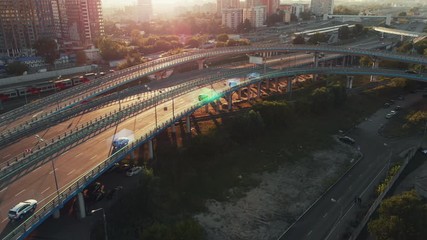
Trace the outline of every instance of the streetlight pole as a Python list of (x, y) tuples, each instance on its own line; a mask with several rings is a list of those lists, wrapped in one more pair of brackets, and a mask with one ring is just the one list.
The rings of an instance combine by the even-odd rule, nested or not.
[[(53, 158), (51, 158), (51, 161), (53, 172), (56, 188), (57, 195), (58, 199), (59, 202), (60, 199), (60, 195), (58, 183), (57, 178), (56, 171)], [(45, 140), (38, 135), (35, 135), (36, 138), (41, 142), (45, 142)], [(38, 144), (37, 142), (36, 146)]]
[(107, 222), (104, 208), (99, 208), (91, 211), (92, 214), (99, 211), (102, 211), (103, 215), (104, 228), (105, 240), (108, 240), (107, 227)]
[(156, 94), (156, 90), (154, 93), (155, 105), (155, 121), (156, 131), (157, 129), (157, 100), (158, 102), (157, 96), (159, 95)]

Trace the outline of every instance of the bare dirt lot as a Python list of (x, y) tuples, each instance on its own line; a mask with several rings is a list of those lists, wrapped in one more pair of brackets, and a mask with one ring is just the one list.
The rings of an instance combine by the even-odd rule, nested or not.
[[(332, 184), (345, 172), (348, 167), (358, 159), (359, 153), (353, 148), (338, 142), (336, 145), (327, 150), (316, 152), (310, 157), (299, 160), (298, 164), (290, 163), (285, 164), (276, 171), (264, 173), (256, 177), (261, 180), (261, 184), (248, 192), (245, 197), (235, 200), (220, 202), (213, 200), (206, 201), (208, 212), (194, 216), (206, 230), (208, 240), (237, 239), (276, 239)], [(230, 192), (235, 191), (230, 188)]]

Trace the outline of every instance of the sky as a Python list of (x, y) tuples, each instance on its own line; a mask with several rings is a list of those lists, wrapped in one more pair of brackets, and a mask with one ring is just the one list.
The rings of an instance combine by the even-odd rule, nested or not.
[[(121, 1), (113, 0), (102, 0), (102, 3), (104, 7), (112, 7), (119, 6), (132, 5), (136, 3), (136, 0), (119, 0)], [(173, 5), (176, 3), (186, 3), (184, 2), (191, 3), (201, 2), (203, 1), (187, 0), (152, 0), (152, 2), (153, 6), (160, 5)], [(215, 0), (205, 0), (205, 2), (215, 2)]]

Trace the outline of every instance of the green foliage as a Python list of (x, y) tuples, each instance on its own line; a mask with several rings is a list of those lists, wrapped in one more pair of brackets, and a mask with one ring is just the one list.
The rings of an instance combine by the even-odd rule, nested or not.
[(345, 40), (350, 38), (350, 30), (348, 26), (343, 26), (338, 29), (338, 38), (341, 40)]
[(36, 55), (44, 58), (45, 62), (49, 64), (53, 64), (60, 56), (57, 43), (54, 39), (43, 38), (38, 40), (34, 43), (33, 47), (36, 51)]
[(276, 101), (264, 101), (257, 103), (253, 106), (254, 111), (259, 112), (267, 127), (287, 127), (292, 120), (293, 116), (293, 109), (289, 106), (287, 102), (281, 101), (282, 102)]
[(292, 42), (294, 44), (305, 44), (305, 40), (303, 36), (299, 35), (295, 37)]
[(165, 224), (155, 223), (143, 231), (142, 240), (182, 240), (186, 239), (199, 240), (203, 239), (203, 230), (201, 226), (195, 221), (191, 219), (187, 220), (181, 221), (171, 226)]
[(268, 16), (267, 17), (266, 22), (265, 22), (267, 26), (272, 26), (279, 22), (282, 22), (282, 16), (278, 15), (280, 14), (273, 13), (275, 14), (272, 14)]
[(408, 124), (412, 124), (415, 125), (421, 122), (423, 122), (427, 120), (427, 112), (423, 111), (415, 111), (417, 112), (410, 113), (406, 118), (408, 122)]
[(361, 24), (354, 24), (356, 25), (352, 28), (352, 32), (353, 36), (357, 36), (363, 33), (364, 31), (364, 26)]
[(239, 141), (246, 140), (259, 136), (262, 134), (265, 127), (264, 125), (264, 121), (260, 113), (252, 110), (247, 113), (237, 116), (230, 121), (230, 122), (226, 124), (226, 128), (230, 134), (232, 138)]
[(392, 179), (398, 172), (400, 168), (400, 165), (394, 165), (389, 171), (386, 178), (383, 182), (379, 184), (376, 190), (377, 194), (378, 195), (379, 195), (385, 191), (390, 183), (390, 182)]
[(347, 99), (347, 91), (345, 87), (341, 84), (339, 83), (338, 83), (328, 86), (333, 95), (334, 103), (335, 106), (339, 106), (343, 104), (344, 104)]
[(427, 48), (427, 39), (425, 39), (423, 40), (418, 42), (414, 44), (414, 49), (418, 52), (416, 53), (423, 55)]
[(385, 60), (383, 60), (379, 62), (379, 67), (383, 68), (392, 69), (407, 69), (409, 65), (408, 64), (408, 63), (401, 62), (395, 61)]
[(407, 13), (405, 12), (401, 12), (397, 15), (400, 16), (407, 16)]
[(313, 113), (321, 113), (329, 110), (333, 101), (333, 96), (330, 90), (326, 87), (322, 87), (314, 90), (311, 95), (311, 109)]
[(228, 35), (224, 33), (217, 36), (217, 41), (222, 42), (227, 42), (229, 39)]
[(190, 38), (192, 39), (188, 40), (186, 44), (191, 48), (198, 48), (200, 46), (200, 42), (196, 39), (194, 38)]
[(370, 57), (368, 56), (362, 56), (359, 61), (359, 62), (361, 66), (368, 67), (372, 66), (373, 63)]
[(327, 42), (328, 40), (327, 36), (325, 35), (327, 34), (321, 33), (317, 33), (315, 34), (311, 37), (310, 38), (307, 42), (307, 43), (312, 44), (317, 44), (321, 42)]
[(312, 13), (311, 11), (303, 11), (305, 12), (301, 12), (300, 15), (301, 18), (306, 21), (311, 19)]
[(28, 71), (29, 67), (24, 63), (16, 61), (16, 62), (9, 63), (6, 68), (6, 72), (9, 74), (16, 75), (21, 75), (25, 72)]
[(246, 33), (250, 32), (253, 28), (249, 19), (245, 19), (243, 23), (241, 23), (237, 26), (236, 31), (239, 33)]
[(348, 7), (341, 5), (339, 5), (335, 7), (333, 12), (335, 13), (333, 14), (342, 15), (357, 15), (358, 13), (358, 11), (350, 9)]
[(375, 236), (375, 238), (379, 240), (402, 239), (421, 240), (426, 239), (427, 235), (427, 210), (427, 206), (421, 199), (414, 190), (396, 195), (384, 200), (380, 205), (378, 218), (371, 220), (368, 224), (368, 231)]
[(100, 53), (103, 59), (107, 61), (123, 59), (126, 56), (127, 52), (126, 46), (118, 42), (112, 40), (108, 38), (104, 38), (99, 40), (98, 46), (100, 50)]
[(395, 87), (402, 88), (406, 88), (407, 85), (409, 80), (402, 78), (395, 78), (391, 79), (391, 81), (390, 86)]

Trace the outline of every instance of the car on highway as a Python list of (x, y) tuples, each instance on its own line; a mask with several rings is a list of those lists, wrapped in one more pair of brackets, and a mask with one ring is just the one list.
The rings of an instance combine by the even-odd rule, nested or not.
[(201, 101), (205, 100), (205, 99), (209, 98), (209, 95), (207, 94), (199, 94), (198, 96), (198, 100)]
[(417, 74), (417, 72), (413, 70), (406, 70), (405, 73), (412, 74)]
[(353, 145), (355, 144), (355, 140), (348, 136), (345, 136), (337, 138), (342, 142), (346, 144)]
[(399, 105), (398, 105), (393, 109), (396, 111), (398, 111), (402, 109), (403, 108)]
[(115, 152), (120, 149), (126, 146), (127, 146), (130, 141), (130, 139), (126, 137), (119, 137), (121, 138), (116, 138), (118, 139), (113, 140), (112, 144), (113, 148), (113, 152)]
[(142, 167), (140, 166), (136, 166), (132, 168), (127, 171), (126, 174), (128, 176), (132, 176), (137, 174), (142, 171)]
[(251, 79), (260, 77), (260, 74), (256, 72), (252, 72), (254, 73), (250, 73), (247, 75), (247, 79)]
[(37, 206), (37, 200), (31, 199), (19, 203), (9, 210), (8, 215), (9, 219), (12, 220), (23, 219), (25, 215), (26, 215), (29, 213), (34, 212)]
[(386, 114), (385, 118), (388, 119), (390, 119), (393, 115), (389, 113), (387, 114)]
[(397, 114), (397, 112), (393, 110), (392, 111), (391, 110), (389, 114), (393, 115)]

